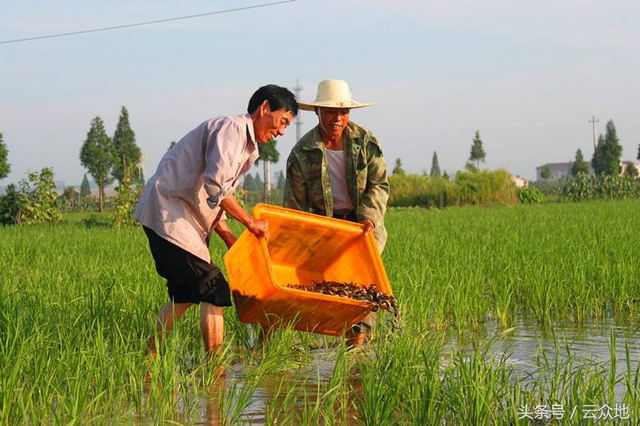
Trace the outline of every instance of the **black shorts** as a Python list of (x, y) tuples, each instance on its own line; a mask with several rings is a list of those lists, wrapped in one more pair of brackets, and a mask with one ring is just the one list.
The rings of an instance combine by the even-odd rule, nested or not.
[(220, 269), (213, 264), (205, 261), (189, 252), (157, 235), (152, 229), (142, 226), (147, 236), (158, 274), (167, 279), (167, 286), (170, 299), (175, 303), (196, 303), (204, 302), (219, 306), (231, 306), (231, 299), (229, 286)]

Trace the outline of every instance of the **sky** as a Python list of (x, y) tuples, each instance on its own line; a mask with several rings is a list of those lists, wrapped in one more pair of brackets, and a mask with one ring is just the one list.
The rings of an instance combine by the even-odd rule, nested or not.
[[(151, 177), (171, 141), (178, 140), (207, 118), (245, 113), (248, 99), (259, 86), (272, 83), (291, 88), (298, 82), (303, 88), (299, 100), (313, 102), (319, 80), (338, 78), (349, 82), (355, 101), (376, 103), (374, 107), (352, 110), (351, 120), (375, 132), (391, 170), (398, 157), (408, 173), (430, 171), (433, 152), (437, 152), (441, 169), (451, 174), (465, 167), (475, 131), (479, 130), (484, 145), (487, 169), (503, 168), (515, 175), (535, 180), (535, 168), (546, 163), (571, 161), (580, 148), (588, 161), (593, 153), (592, 115), (597, 118), (596, 133), (603, 133), (608, 120), (614, 121), (623, 150), (623, 160), (636, 160), (640, 138), (640, 3), (636, 0), (494, 0), (460, 1), (300, 0), (276, 5), (159, 24), (17, 43), (1, 43), (9, 40), (129, 24), (265, 4), (275, 0), (194, 1), (136, 0), (55, 1), (0, 1), (0, 131), (9, 150), (10, 174), (0, 185), (19, 181), (29, 172), (52, 166), (59, 185), (79, 185), (85, 172), (78, 155), (93, 118), (100, 115), (110, 136), (114, 133), (122, 105), (127, 108), (137, 143), (143, 152), (145, 177)], [(279, 172), (296, 140), (293, 124), (277, 144), (282, 158), (270, 170)], [(303, 135), (318, 123), (314, 113), (300, 111)]]

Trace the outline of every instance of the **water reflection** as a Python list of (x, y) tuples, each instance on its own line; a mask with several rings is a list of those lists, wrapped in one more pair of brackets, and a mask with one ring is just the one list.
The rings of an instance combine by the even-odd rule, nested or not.
[[(496, 322), (486, 322), (483, 328), (478, 331), (461, 334), (449, 334), (448, 339), (448, 347), (471, 350), (471, 342), (496, 340), (491, 352), (495, 354), (505, 354), (511, 364), (526, 371), (532, 370), (532, 361), (539, 349), (549, 356), (554, 356), (559, 346), (561, 356), (565, 356), (567, 347), (575, 360), (599, 360), (605, 363), (611, 362), (610, 343), (613, 334), (616, 340), (616, 357), (618, 361), (618, 373), (623, 373), (621, 369), (626, 359), (626, 345), (628, 345), (631, 355), (637, 355), (640, 350), (640, 337), (637, 332), (640, 328), (640, 320), (622, 322), (609, 319), (585, 321), (580, 325), (567, 321), (551, 321), (546, 324), (541, 324), (534, 319), (518, 318), (510, 330), (502, 330)], [(638, 364), (638, 356), (632, 356), (630, 361), (634, 371)]]
[[(487, 323), (483, 329), (478, 332), (461, 335), (449, 335), (448, 346), (453, 349), (458, 348), (469, 350), (471, 341), (488, 341), (495, 339), (489, 354), (499, 357), (503, 357), (514, 369), (516, 375), (524, 385), (543, 378), (551, 380), (567, 368), (571, 371), (586, 367), (586, 371), (608, 371), (615, 365), (615, 377), (633, 376), (638, 372), (640, 351), (639, 320), (625, 321), (618, 321), (611, 319), (585, 321), (578, 325), (568, 321), (551, 321), (544, 325), (533, 319), (519, 318), (512, 329), (503, 330), (495, 323)], [(624, 380), (619, 380), (613, 387), (615, 400), (621, 403), (627, 390)], [(612, 353), (616, 354), (612, 363)]]
[[(522, 377), (539, 372), (540, 366), (535, 363), (536, 354), (541, 351), (553, 362), (557, 354), (562, 359), (570, 358), (575, 367), (595, 362), (608, 367), (611, 363), (611, 340), (614, 335), (616, 340), (617, 375), (625, 374), (627, 369), (626, 345), (630, 354), (629, 364), (633, 372), (638, 368), (640, 348), (640, 320), (621, 322), (610, 319), (586, 321), (579, 325), (565, 321), (552, 321), (543, 325), (533, 319), (521, 318), (514, 321), (513, 329), (505, 330), (499, 327), (497, 322), (486, 322), (481, 329), (462, 333), (445, 332), (446, 347), (454, 351), (459, 350), (471, 351), (473, 342), (486, 342), (495, 339), (489, 354), (505, 358)], [(309, 404), (313, 403), (327, 391), (337, 367), (338, 348), (312, 350), (309, 364), (303, 367), (267, 375), (257, 382), (250, 377), (251, 371), (239, 363), (227, 369), (226, 377), (216, 384), (217, 388), (210, 390), (206, 405), (205, 425), (219, 425), (220, 403), (216, 396), (223, 390), (227, 397), (242, 398), (243, 390), (249, 396), (238, 419), (244, 424), (269, 424), (284, 417), (290, 419), (309, 411)], [(346, 372), (348, 385), (351, 390), (349, 420), (356, 417), (354, 400), (362, 393), (358, 371)], [(247, 383), (257, 383), (253, 389), (242, 389)], [(621, 384), (616, 389), (616, 394), (621, 395), (624, 391)], [(286, 407), (287, 413), (278, 412), (278, 407)]]
[[(242, 423), (255, 425), (268, 424), (270, 419), (282, 417), (283, 413), (291, 416), (291, 412), (302, 412), (306, 403), (315, 402), (317, 397), (322, 397), (323, 392), (331, 381), (336, 365), (337, 350), (330, 350), (318, 349), (313, 351), (309, 364), (299, 369), (282, 371), (277, 374), (267, 375), (260, 380), (259, 386), (252, 390), (252, 397), (244, 409), (241, 418)], [(254, 380), (247, 376), (252, 373), (243, 365), (238, 363), (227, 370), (225, 391), (238, 395), (242, 394), (243, 390), (242, 386)], [(286, 407), (289, 412), (285, 413), (278, 412), (278, 407)], [(217, 411), (212, 411), (210, 415), (218, 415)]]

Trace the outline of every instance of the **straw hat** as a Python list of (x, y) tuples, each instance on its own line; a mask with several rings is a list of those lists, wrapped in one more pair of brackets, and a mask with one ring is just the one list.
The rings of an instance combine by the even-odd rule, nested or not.
[(316, 107), (335, 108), (347, 108), (352, 109), (365, 107), (374, 105), (374, 103), (361, 103), (351, 99), (351, 92), (347, 82), (343, 80), (334, 79), (322, 80), (318, 85), (317, 93), (315, 101), (311, 103), (306, 103), (298, 102), (299, 108), (303, 110), (314, 111)]

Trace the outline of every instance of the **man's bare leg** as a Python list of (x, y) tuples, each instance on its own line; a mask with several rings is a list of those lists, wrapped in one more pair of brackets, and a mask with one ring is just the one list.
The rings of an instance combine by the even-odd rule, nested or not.
[(186, 311), (193, 303), (174, 303), (170, 301), (164, 305), (159, 314), (157, 322), (156, 335), (152, 336), (151, 337), (148, 342), (149, 353), (152, 355), (156, 355), (158, 349), (156, 345), (156, 338), (159, 347), (172, 329), (174, 325), (174, 316), (176, 323)]
[(224, 308), (205, 302), (200, 302), (200, 313), (201, 327), (205, 348), (207, 354), (213, 354), (217, 347), (223, 343), (224, 333), (224, 316), (223, 318)]

